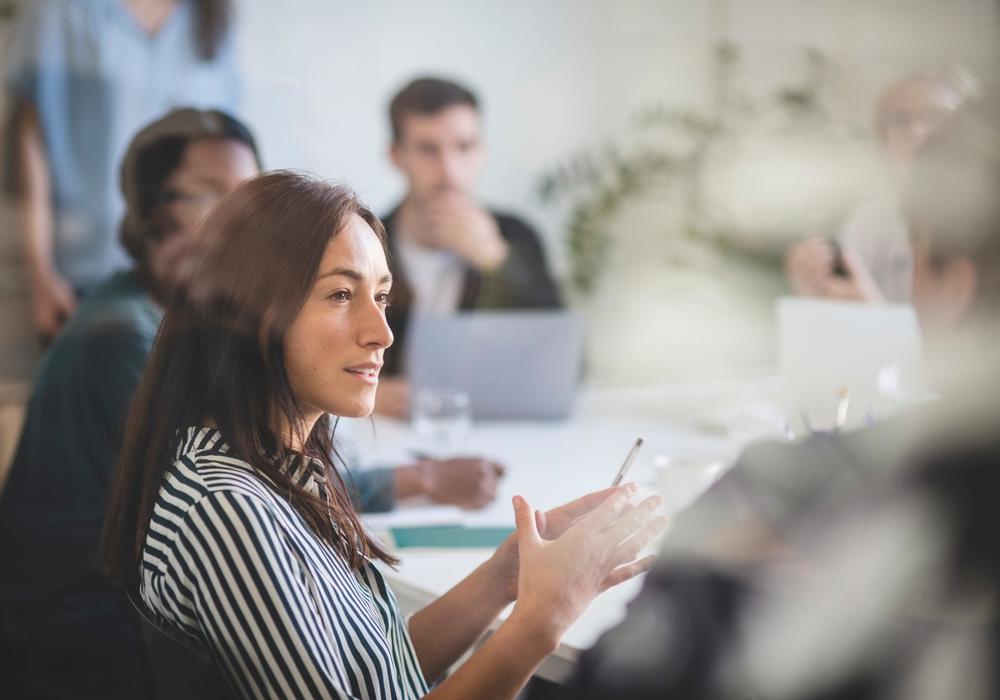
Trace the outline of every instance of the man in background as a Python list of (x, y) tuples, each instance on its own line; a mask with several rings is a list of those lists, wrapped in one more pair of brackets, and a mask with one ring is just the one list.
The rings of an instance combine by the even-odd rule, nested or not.
[(491, 210), (476, 199), (475, 191), (484, 159), (479, 102), (470, 90), (453, 82), (434, 78), (420, 78), (406, 85), (391, 101), (389, 113), (392, 131), (391, 160), (406, 179), (407, 190), (402, 202), (384, 218), (390, 249), (390, 263), (394, 275), (393, 301), (386, 314), (396, 342), (385, 354), (385, 374), (376, 399), (377, 412), (398, 417), (408, 414), (409, 399), (403, 361), (408, 322), (412, 314), (442, 314), (485, 309), (559, 308), (560, 296), (546, 264), (545, 254), (536, 233), (519, 218)]

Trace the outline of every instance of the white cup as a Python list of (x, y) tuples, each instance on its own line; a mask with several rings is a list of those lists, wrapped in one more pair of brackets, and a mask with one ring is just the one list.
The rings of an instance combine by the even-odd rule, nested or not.
[(670, 515), (675, 514), (688, 506), (710, 487), (723, 473), (725, 464), (722, 460), (706, 458), (674, 457), (658, 454), (653, 460), (656, 488), (663, 499), (663, 511)]

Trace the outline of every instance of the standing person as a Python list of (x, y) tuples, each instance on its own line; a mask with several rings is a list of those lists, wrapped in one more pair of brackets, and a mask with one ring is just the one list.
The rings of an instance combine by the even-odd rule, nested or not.
[(559, 308), (560, 295), (551, 275), (537, 234), (520, 218), (491, 210), (476, 199), (475, 190), (484, 160), (479, 102), (469, 88), (438, 78), (420, 78), (409, 83), (392, 99), (389, 112), (392, 132), (391, 158), (394, 165), (406, 177), (407, 189), (403, 201), (384, 218), (395, 285), (394, 301), (386, 315), (397, 341), (386, 357), (386, 373), (394, 377), (383, 381), (377, 400), (377, 412), (398, 416), (408, 413), (408, 392), (402, 360), (408, 321), (412, 313), (443, 314), (481, 309)]
[(836, 245), (821, 237), (808, 238), (790, 249), (786, 258), (786, 270), (791, 285), (796, 294), (832, 299), (876, 302), (909, 303), (912, 283), (913, 259), (909, 234), (901, 213), (898, 194), (905, 185), (915, 154), (924, 142), (974, 91), (973, 80), (958, 68), (944, 71), (911, 75), (896, 81), (884, 90), (876, 104), (874, 125), (877, 142), (888, 169), (893, 192), (863, 204), (852, 213), (838, 235)]
[[(252, 179), (219, 204), (203, 225), (195, 265), (181, 292), (173, 297), (128, 417), (102, 540), (101, 557), (113, 576), (134, 588), (159, 622), (207, 647), (233, 692), (241, 697), (433, 698), (512, 698), (598, 591), (636, 575), (652, 562), (635, 557), (666, 524), (653, 516), (659, 497), (626, 507), (635, 485), (606, 489), (543, 515), (515, 497), (517, 532), (463, 582), (405, 622), (374, 560), (395, 561), (361, 528), (330, 458), (331, 415), (362, 417), (372, 412), (385, 350), (394, 340), (384, 316), (392, 286), (381, 222), (347, 190), (287, 171)], [(517, 600), (512, 614), (458, 670), (428, 690), (474, 644), (507, 605)]]
[(15, 194), (36, 332), (44, 344), (51, 340), (75, 309), (81, 296), (117, 269), (128, 267), (128, 257), (113, 233), (123, 208), (114, 177), (133, 133), (172, 107), (187, 105), (233, 111), (237, 98), (237, 79), (230, 33), (230, 0), (35, 0), (25, 4), (8, 60), (6, 81), (11, 109), (7, 138), (9, 167), (6, 189)]

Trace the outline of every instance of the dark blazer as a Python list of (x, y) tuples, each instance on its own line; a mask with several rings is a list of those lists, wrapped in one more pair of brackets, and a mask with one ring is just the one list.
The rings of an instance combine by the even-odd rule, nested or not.
[[(508, 244), (510, 252), (506, 261), (494, 272), (484, 275), (472, 267), (467, 267), (459, 304), (459, 311), (494, 309), (540, 309), (561, 307), (560, 294), (547, 266), (544, 251), (535, 232), (520, 219), (490, 210), (498, 223), (501, 235)], [(395, 338), (394, 343), (385, 353), (383, 372), (389, 375), (399, 375), (405, 351), (407, 327), (413, 300), (413, 291), (399, 262), (395, 224), (399, 206), (383, 218), (388, 240), (390, 269), (393, 275), (393, 301), (387, 312), (387, 320)]]

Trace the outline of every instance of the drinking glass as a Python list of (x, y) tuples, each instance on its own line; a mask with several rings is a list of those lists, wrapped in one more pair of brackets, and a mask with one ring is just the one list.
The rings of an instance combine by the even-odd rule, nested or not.
[(470, 397), (465, 392), (449, 387), (425, 387), (416, 391), (413, 398), (412, 413), (413, 427), (422, 440), (424, 450), (431, 455), (437, 457), (448, 456), (463, 447), (471, 427), (472, 418)]

